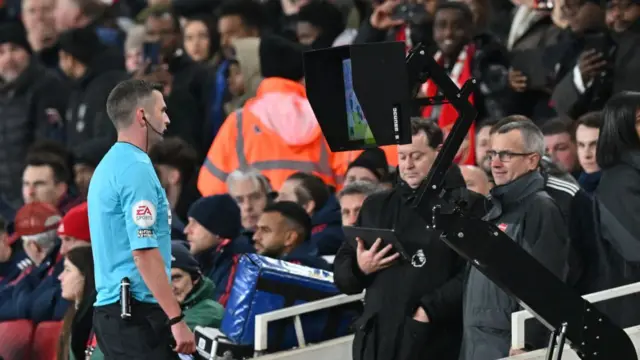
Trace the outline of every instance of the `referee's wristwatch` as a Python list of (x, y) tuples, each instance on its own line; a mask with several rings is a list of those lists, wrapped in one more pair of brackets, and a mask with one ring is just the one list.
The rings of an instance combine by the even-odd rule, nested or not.
[(167, 326), (170, 327), (180, 322), (185, 318), (184, 313), (181, 313), (179, 316), (172, 318), (167, 321)]

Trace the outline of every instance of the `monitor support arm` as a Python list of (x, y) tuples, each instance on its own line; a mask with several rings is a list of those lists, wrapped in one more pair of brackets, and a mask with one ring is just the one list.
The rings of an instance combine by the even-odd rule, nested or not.
[[(420, 44), (409, 52), (406, 60), (410, 86), (410, 93), (416, 104), (429, 106), (450, 103), (458, 111), (459, 117), (453, 126), (427, 177), (418, 190), (414, 205), (421, 214), (430, 214), (434, 205), (433, 200), (442, 199), (444, 176), (452, 164), (454, 159), (470, 128), (477, 115), (477, 110), (468, 100), (473, 90), (476, 79), (469, 79), (460, 90), (440, 65), (429, 55), (424, 45)], [(429, 79), (436, 83), (442, 95), (430, 98), (415, 99), (422, 84)], [(439, 202), (441, 206), (449, 205)]]
[[(429, 106), (450, 103), (457, 111), (459, 116), (438, 155), (427, 177), (418, 189), (411, 205), (430, 228), (441, 233), (441, 239), (451, 248), (513, 297), (551, 331), (552, 335), (546, 359), (551, 360), (556, 341), (561, 347), (566, 339), (582, 359), (599, 359), (638, 360), (634, 345), (624, 331), (615, 325), (592, 305), (574, 292), (493, 224), (463, 214), (460, 206), (445, 199), (444, 178), (477, 115), (476, 109), (468, 100), (477, 80), (471, 78), (460, 89), (420, 44), (410, 51), (406, 58), (406, 65), (410, 83), (410, 93), (416, 104)], [(430, 98), (415, 99), (421, 86), (430, 78), (438, 87), (442, 95)], [(563, 352), (558, 350), (556, 360), (561, 358)], [(535, 277), (535, 282), (526, 281)]]

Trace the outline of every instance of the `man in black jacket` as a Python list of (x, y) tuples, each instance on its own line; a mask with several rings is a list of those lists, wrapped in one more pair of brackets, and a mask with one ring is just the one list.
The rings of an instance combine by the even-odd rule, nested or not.
[[(639, 91), (638, 78), (640, 59), (640, 19), (637, 12), (632, 11), (638, 7), (637, 2), (628, 2), (625, 6), (618, 1), (608, 1), (607, 18), (613, 13), (616, 17), (622, 12), (626, 18), (623, 22), (625, 26), (617, 21), (607, 21), (607, 25), (610, 27), (606, 37), (601, 40), (591, 44), (584, 44), (576, 49), (581, 53), (574, 57), (575, 61), (566, 65), (568, 69), (558, 80), (552, 95), (552, 103), (558, 113), (567, 114), (575, 119), (588, 112), (600, 110), (611, 96), (622, 91)], [(619, 9), (624, 6), (624, 10)]]
[(180, 41), (182, 37), (179, 19), (167, 8), (160, 7), (150, 12), (144, 22), (146, 41), (159, 43), (160, 49), (159, 58), (154, 60), (159, 64), (150, 64), (148, 74), (144, 75), (138, 74), (142, 79), (162, 84), (165, 89), (164, 94), (167, 102), (168, 112), (173, 120), (165, 135), (170, 136), (179, 136), (193, 146), (199, 156), (203, 156), (210, 145), (204, 141), (202, 129), (209, 102), (209, 74), (205, 68), (192, 60), (180, 46)]
[[(361, 242), (356, 249), (347, 241), (341, 246), (334, 262), (334, 275), (336, 286), (345, 293), (356, 294), (366, 289), (365, 307), (363, 315), (356, 323), (356, 331), (353, 347), (353, 360), (399, 360), (422, 359), (454, 360), (458, 358), (461, 332), (461, 317), (462, 285), (465, 272), (465, 262), (434, 233), (426, 228), (427, 224), (408, 203), (416, 196), (415, 192), (429, 172), (443, 141), (443, 134), (434, 122), (412, 118), (412, 144), (398, 146), (400, 183), (392, 190), (374, 194), (368, 197), (363, 204), (356, 226), (394, 229), (410, 258), (406, 261), (398, 259), (398, 255), (391, 255), (390, 248), (380, 249), (379, 243), (366, 250)], [(484, 197), (467, 191), (459, 167), (452, 167), (445, 177), (445, 189), (471, 205)]]
[[(594, 288), (594, 279), (598, 278), (600, 270), (599, 265), (601, 251), (597, 234), (598, 222), (597, 215), (594, 211), (594, 199), (584, 190), (580, 186), (574, 177), (554, 163), (548, 156), (543, 156), (540, 162), (540, 172), (545, 180), (544, 191), (548, 193), (560, 209), (568, 226), (572, 250), (569, 256), (569, 272), (567, 276), (567, 283), (573, 287), (581, 294), (586, 294), (600, 290)], [(490, 131), (491, 137), (503, 126), (512, 122), (527, 122), (533, 124), (532, 119), (519, 115), (512, 115), (502, 119), (494, 125)]]
[(29, 146), (37, 139), (49, 138), (57, 140), (62, 140), (64, 122), (62, 117), (66, 104), (67, 88), (60, 78), (54, 73), (41, 65), (32, 54), (24, 29), (20, 23), (7, 23), (0, 26), (0, 111), (1, 117), (0, 128), (0, 210), (6, 219), (12, 219), (16, 212), (22, 205), (21, 178), (26, 153)]
[(101, 56), (109, 49), (99, 41), (99, 37), (92, 28), (80, 28), (70, 30), (60, 35), (59, 42), (59, 50), (60, 67), (67, 77), (72, 80), (73, 85), (66, 114), (66, 142), (69, 148), (74, 148), (94, 139), (103, 138), (116, 141), (116, 131), (107, 114), (106, 107), (107, 98), (113, 88), (119, 83), (127, 79), (128, 75), (121, 67), (119, 62), (113, 62)]
[[(491, 149), (486, 154), (491, 157), (491, 167), (496, 186), (491, 192), (493, 206), (484, 219), (497, 226), (550, 271), (563, 280), (566, 276), (569, 247), (568, 232), (563, 214), (552, 198), (544, 191), (545, 179), (538, 170), (541, 157), (544, 152), (544, 139), (542, 133), (532, 122), (516, 121), (501, 126), (492, 137)], [(478, 270), (472, 267), (465, 285), (463, 312), (463, 333), (462, 360), (482, 360), (503, 358), (509, 355), (511, 336), (511, 313), (520, 310), (518, 303)], [(537, 329), (531, 345), (538, 346), (538, 341), (546, 341), (544, 329)]]

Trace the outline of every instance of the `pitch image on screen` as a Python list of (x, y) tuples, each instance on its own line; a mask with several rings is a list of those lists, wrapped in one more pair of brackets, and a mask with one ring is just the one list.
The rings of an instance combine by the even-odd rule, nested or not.
[(352, 83), (352, 75), (351, 60), (346, 58), (343, 62), (343, 74), (348, 125), (349, 139), (363, 141), (366, 144), (376, 145), (376, 141), (363, 113)]

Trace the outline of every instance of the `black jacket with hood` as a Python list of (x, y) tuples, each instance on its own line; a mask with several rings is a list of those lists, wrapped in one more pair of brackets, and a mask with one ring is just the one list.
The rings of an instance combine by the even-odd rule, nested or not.
[[(563, 214), (552, 198), (544, 191), (545, 181), (539, 171), (533, 171), (505, 185), (495, 187), (491, 192), (493, 206), (484, 219), (500, 227), (510, 238), (521, 246), (550, 271), (562, 279), (566, 276), (569, 247), (568, 231)], [(465, 287), (463, 309), (463, 342), (460, 360), (477, 360), (498, 359), (508, 356), (511, 339), (511, 313), (521, 310), (516, 300), (507, 294), (477, 269), (471, 268)], [(532, 345), (537, 346), (541, 336), (534, 336)]]
[(68, 88), (61, 78), (57, 74), (41, 65), (36, 58), (32, 57), (28, 66), (16, 80), (7, 84), (0, 84), (0, 208), (6, 209), (2, 216), (12, 220), (15, 211), (21, 206), (23, 201), (21, 191), (22, 179), (25, 157), (28, 148), (35, 140), (48, 139), (62, 141), (64, 122), (62, 117), (67, 104)]
[[(334, 281), (341, 291), (348, 294), (356, 294), (366, 289), (364, 313), (356, 322), (356, 331), (353, 346), (353, 360), (398, 360), (423, 359), (454, 360), (458, 358), (461, 335), (461, 311), (462, 291), (466, 262), (451, 249), (433, 232), (426, 229), (426, 223), (407, 202), (415, 196), (415, 191), (402, 181), (392, 190), (369, 196), (364, 203), (356, 226), (376, 228), (394, 229), (411, 259), (407, 261), (400, 261), (389, 268), (367, 276), (362, 273), (357, 263), (356, 251), (349, 242), (343, 243), (334, 261)], [(484, 209), (483, 197), (467, 190), (458, 167), (452, 167), (445, 177), (445, 188), (459, 200), (464, 200), (471, 211), (477, 207), (476, 215), (481, 216)], [(421, 323), (412, 318), (419, 305), (423, 308), (429, 317), (430, 323)]]
[(116, 137), (116, 131), (106, 112), (106, 101), (112, 89), (120, 82), (129, 78), (124, 68), (124, 60), (117, 50), (105, 46), (100, 55), (95, 55), (93, 63), (89, 65), (87, 71), (81, 78), (74, 81), (72, 92), (69, 98), (69, 104), (66, 114), (66, 141), (69, 148), (75, 148), (86, 142), (100, 137), (115, 141)]

